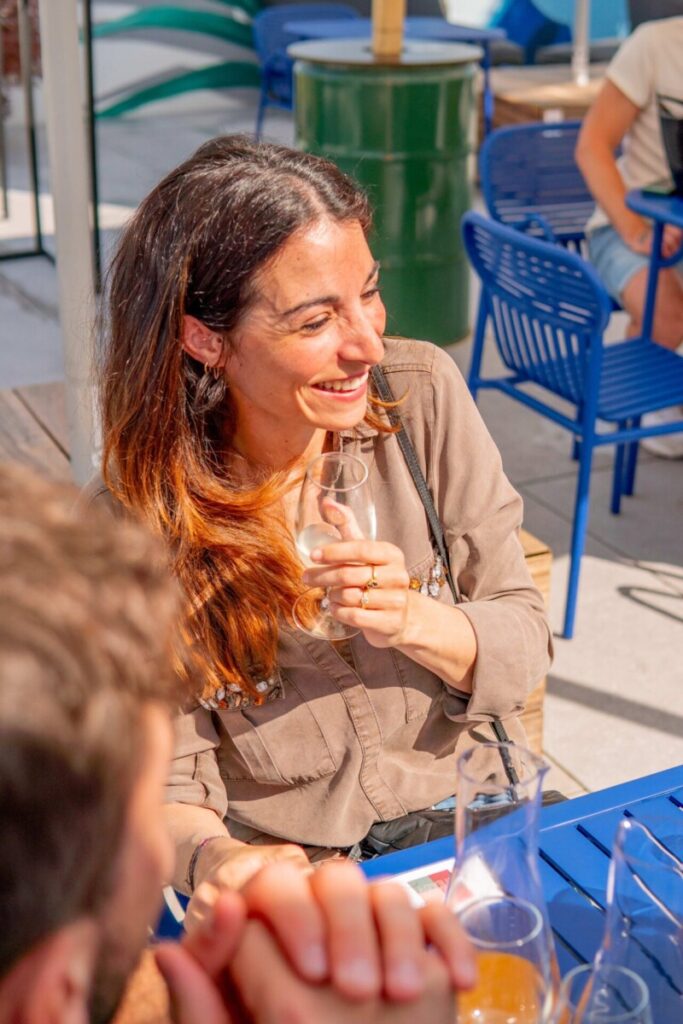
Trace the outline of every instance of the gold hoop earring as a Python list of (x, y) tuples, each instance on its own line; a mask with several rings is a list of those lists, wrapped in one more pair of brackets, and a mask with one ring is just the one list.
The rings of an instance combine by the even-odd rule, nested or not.
[(219, 365), (215, 365), (211, 366), (207, 361), (204, 365), (204, 374), (212, 376), (215, 381), (221, 379), (223, 373), (222, 369)]

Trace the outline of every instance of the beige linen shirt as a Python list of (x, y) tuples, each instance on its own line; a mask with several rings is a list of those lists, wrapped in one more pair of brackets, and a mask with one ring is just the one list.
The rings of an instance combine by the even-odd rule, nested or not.
[[(518, 537), (523, 503), (502, 472), (500, 456), (451, 357), (429, 343), (387, 339), (383, 365), (395, 395), (406, 395), (399, 409), (432, 490), (463, 599), (461, 607), (475, 630), (478, 647), (472, 696), (462, 695), (397, 650), (372, 648), (361, 634), (352, 638), (347, 659), (331, 644), (283, 626), (279, 646), (279, 665), (284, 686), (284, 695), (261, 706), (211, 711), (200, 707), (178, 718), (176, 752), (167, 792), (168, 800), (213, 808), (236, 838), (263, 841), (275, 836), (306, 845), (347, 847), (362, 837), (373, 823), (431, 805), (454, 791), (456, 743), (472, 743), (471, 728), (496, 716), (507, 720), (520, 712), (530, 691), (548, 669), (551, 642), (541, 597), (531, 582)], [(401, 547), (411, 576), (424, 576), (435, 561), (426, 516), (395, 437), (363, 425), (342, 435), (342, 445), (367, 463), (377, 511), (377, 537)], [(447, 585), (437, 599), (453, 603)], [(518, 723), (511, 723), (514, 736), (520, 738)]]
[[(494, 738), (485, 723), (503, 718), (513, 739), (524, 742), (524, 731), (515, 717), (550, 664), (551, 641), (541, 596), (531, 582), (518, 537), (523, 503), (503, 473), (500, 456), (451, 357), (430, 343), (387, 339), (383, 367), (396, 397), (405, 396), (399, 410), (433, 494), (462, 598), (461, 609), (474, 627), (478, 649), (471, 696), (459, 693), (428, 670), (394, 649), (374, 649), (360, 633), (349, 641), (346, 651), (283, 625), (279, 645), (279, 663), (284, 693), (263, 705), (212, 711), (199, 707), (176, 720), (177, 742), (166, 799), (214, 809), (234, 837), (256, 843), (285, 839), (311, 847), (348, 847), (361, 838), (375, 821), (386, 820), (432, 805), (455, 791), (455, 756), (474, 742)], [(426, 515), (395, 437), (363, 425), (341, 435), (341, 444), (366, 462), (377, 511), (377, 535), (402, 549), (410, 576), (424, 577), (436, 561)], [(179, 871), (203, 835), (196, 832), (178, 852)], [(113, 501), (101, 483), (90, 488), (90, 500)], [(437, 599), (452, 605), (449, 587), (443, 586)]]

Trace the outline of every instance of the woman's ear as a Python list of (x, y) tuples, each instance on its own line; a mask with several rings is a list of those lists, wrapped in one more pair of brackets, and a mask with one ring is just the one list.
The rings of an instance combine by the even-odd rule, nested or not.
[(218, 364), (223, 354), (223, 341), (219, 334), (209, 328), (195, 317), (185, 314), (183, 318), (183, 327), (182, 346), (187, 353), (200, 363), (212, 367)]

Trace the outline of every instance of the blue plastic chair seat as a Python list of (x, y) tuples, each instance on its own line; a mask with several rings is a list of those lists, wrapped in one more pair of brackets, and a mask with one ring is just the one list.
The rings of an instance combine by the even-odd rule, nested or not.
[(598, 417), (613, 422), (619, 422), (640, 416), (644, 411), (653, 411), (679, 403), (683, 394), (683, 358), (653, 342), (637, 339), (609, 346), (604, 349), (603, 364), (597, 411)]
[[(596, 412), (596, 417), (610, 423), (618, 423), (641, 415), (644, 407), (651, 411), (677, 404), (683, 392), (683, 359), (659, 345), (638, 338), (610, 345), (604, 349), (601, 379)], [(567, 401), (577, 404), (582, 401), (582, 382), (577, 380), (573, 359), (547, 359), (542, 363), (543, 373), (537, 375), (532, 372), (524, 375), (518, 373), (512, 378), (517, 385), (526, 382), (546, 385), (549, 380), (555, 380), (554, 393)]]

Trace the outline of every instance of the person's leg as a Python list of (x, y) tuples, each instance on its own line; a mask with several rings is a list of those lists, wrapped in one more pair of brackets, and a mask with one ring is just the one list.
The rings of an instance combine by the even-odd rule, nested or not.
[[(649, 267), (649, 259), (630, 250), (611, 226), (596, 229), (588, 238), (589, 257), (609, 294), (620, 302), (630, 318), (627, 337), (636, 337), (640, 335)], [(658, 284), (653, 330), (654, 340), (683, 356), (683, 260), (674, 267), (660, 272)], [(640, 443), (645, 450), (660, 457), (671, 458), (683, 458), (683, 433), (646, 438)], [(679, 406), (658, 410), (643, 417), (641, 425), (650, 426), (680, 421), (683, 411)]]
[[(642, 332), (642, 323), (650, 261), (648, 257), (632, 251), (609, 224), (592, 232), (587, 241), (589, 257), (608, 293), (620, 303), (631, 319), (626, 335), (633, 338)], [(659, 273), (653, 332), (653, 340), (674, 351), (683, 340), (683, 279), (680, 263), (674, 268), (663, 270)]]

